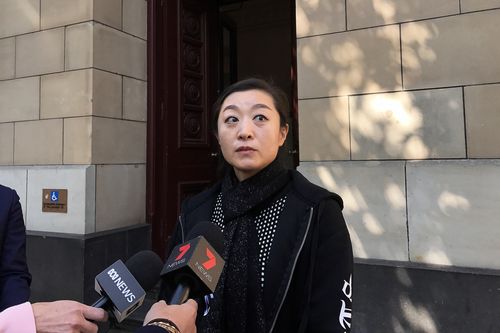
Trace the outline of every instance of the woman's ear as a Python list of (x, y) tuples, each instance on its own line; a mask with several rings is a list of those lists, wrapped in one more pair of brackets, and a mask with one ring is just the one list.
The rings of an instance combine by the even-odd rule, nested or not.
[(284, 143), (286, 139), (289, 129), (289, 125), (287, 124), (284, 125), (286, 126), (280, 126), (280, 142), (279, 146), (281, 147)]

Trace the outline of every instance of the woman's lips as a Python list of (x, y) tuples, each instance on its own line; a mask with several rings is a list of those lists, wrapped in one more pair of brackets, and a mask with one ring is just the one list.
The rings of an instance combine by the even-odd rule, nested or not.
[(253, 151), (257, 150), (251, 147), (245, 146), (242, 147), (240, 147), (236, 149), (236, 152), (241, 152), (252, 151)]

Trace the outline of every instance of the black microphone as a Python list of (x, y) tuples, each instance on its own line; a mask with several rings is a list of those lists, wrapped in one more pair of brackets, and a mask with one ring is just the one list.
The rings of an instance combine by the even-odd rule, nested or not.
[(160, 274), (163, 264), (161, 260), (157, 254), (151, 251), (145, 250), (137, 253), (127, 260), (125, 264), (119, 259), (95, 277), (95, 290), (102, 296), (91, 306), (105, 309), (112, 312), (118, 323), (121, 322), (142, 304), (147, 291), (154, 287), (160, 278)]
[(161, 273), (162, 278), (169, 288), (174, 291), (167, 304), (182, 304), (189, 298), (197, 298), (214, 292), (220, 277), (225, 262), (218, 253), (222, 253), (223, 247), (223, 236), (219, 227), (212, 223), (208, 222), (199, 222), (193, 228), (187, 237), (188, 241), (175, 247), (166, 262)]

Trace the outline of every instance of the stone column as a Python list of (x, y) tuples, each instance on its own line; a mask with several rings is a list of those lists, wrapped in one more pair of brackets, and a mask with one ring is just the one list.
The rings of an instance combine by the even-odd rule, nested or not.
[[(28, 255), (33, 278), (33, 298), (57, 298), (68, 297), (87, 300), (93, 296), (93, 274), (118, 258), (125, 259), (136, 250), (150, 246), (149, 229), (145, 223), (146, 135), (146, 0), (85, 0), (71, 1), (49, 0), (1, 1), (0, 9), (0, 183), (15, 188), (21, 198), (28, 235)], [(68, 189), (67, 213), (48, 213), (42, 211), (42, 189)], [(73, 282), (65, 288), (60, 285), (64, 280)]]

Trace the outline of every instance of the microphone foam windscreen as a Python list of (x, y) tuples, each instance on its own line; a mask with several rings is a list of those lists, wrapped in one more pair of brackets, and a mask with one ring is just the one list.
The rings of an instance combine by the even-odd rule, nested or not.
[(220, 254), (223, 252), (224, 242), (223, 234), (221, 230), (218, 226), (213, 223), (206, 221), (201, 221), (194, 226), (191, 230), (186, 238), (188, 240), (195, 238), (199, 236), (203, 236), (214, 249)]
[(125, 264), (129, 271), (136, 279), (145, 291), (152, 289), (160, 279), (160, 273), (163, 267), (163, 263), (159, 256), (152, 251), (147, 250), (143, 250), (135, 254), (127, 260)]

